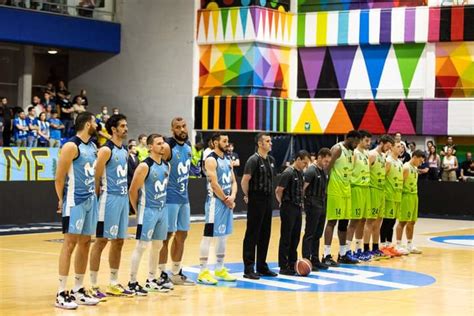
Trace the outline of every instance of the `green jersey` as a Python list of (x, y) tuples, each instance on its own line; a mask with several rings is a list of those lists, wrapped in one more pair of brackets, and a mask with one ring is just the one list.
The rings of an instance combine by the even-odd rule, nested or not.
[(403, 193), (406, 194), (406, 193), (411, 194), (417, 194), (418, 190), (417, 191), (418, 170), (418, 168), (414, 166), (409, 162), (408, 162), (403, 165), (404, 170), (405, 169), (409, 170), (408, 178), (404, 179), (403, 186)]
[(345, 197), (351, 197), (351, 177), (353, 168), (352, 157), (352, 151), (346, 148), (341, 141), (341, 143), (335, 144), (341, 148), (341, 153), (340, 157), (336, 160), (331, 170), (328, 187), (328, 195), (331, 195)]
[(385, 185), (385, 157), (381, 154), (377, 152), (376, 153), (377, 155), (375, 160), (370, 167), (370, 186), (378, 189), (383, 190)]
[(403, 163), (399, 159), (395, 159), (391, 156), (387, 156), (387, 162), (390, 163), (390, 169), (386, 175), (385, 188), (385, 195), (386, 199), (391, 201), (400, 202), (402, 194), (403, 186)]
[(351, 182), (352, 186), (369, 186), (370, 180), (370, 170), (368, 160), (368, 153), (366, 150), (360, 151), (357, 147), (354, 151), (354, 167), (352, 173)]

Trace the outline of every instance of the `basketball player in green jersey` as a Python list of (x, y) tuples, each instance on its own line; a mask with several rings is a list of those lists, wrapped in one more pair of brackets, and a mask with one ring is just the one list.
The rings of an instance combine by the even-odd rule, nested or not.
[(401, 242), (404, 228), (406, 227), (407, 247), (407, 251), (411, 254), (420, 254), (423, 252), (416, 248), (413, 244), (414, 227), (418, 217), (418, 189), (417, 185), (418, 177), (418, 166), (424, 161), (424, 152), (420, 150), (415, 150), (412, 154), (412, 158), (403, 165), (403, 188), (399, 214), (398, 217), (399, 222), (396, 228), (397, 247), (401, 249)]
[(340, 246), (338, 263), (349, 263), (353, 264), (358, 262), (351, 259), (346, 256), (346, 235), (348, 222), (347, 217), (351, 207), (351, 186), (350, 182), (353, 168), (352, 157), (353, 155), (352, 150), (356, 148), (360, 141), (360, 135), (358, 131), (350, 131), (343, 142), (338, 143), (331, 148), (331, 160), (328, 168), (329, 172), (329, 182), (327, 192), (327, 220), (328, 220), (324, 234), (324, 248), (323, 263), (331, 267), (339, 266), (331, 257), (331, 246), (334, 228), (339, 220), (338, 229), (338, 235)]
[(396, 140), (389, 153), (387, 154), (386, 163), (385, 199), (385, 206), (382, 210), (381, 215), (383, 219), (382, 225), (380, 231), (381, 251), (390, 256), (399, 256), (404, 254), (404, 252), (397, 249), (392, 246), (393, 229), (399, 212), (403, 186), (403, 165), (402, 161), (398, 159), (398, 157), (402, 151), (402, 146), (400, 141)]
[(378, 241), (379, 243), (381, 221), (380, 214), (385, 204), (385, 194), (384, 194), (386, 170), (385, 160), (385, 155), (391, 148), (394, 143), (393, 137), (389, 135), (382, 135), (379, 140), (379, 143), (377, 147), (369, 152), (370, 176), (370, 208), (365, 216), (366, 220), (364, 232), (364, 252), (369, 251), (371, 236), (372, 238), (372, 250), (371, 254), (374, 260), (391, 258), (379, 250)]
[[(370, 147), (372, 135), (367, 131), (363, 130), (359, 130), (361, 137), (360, 143), (354, 151), (353, 160), (353, 170), (351, 180), (351, 208), (348, 213), (348, 217), (350, 220), (347, 232), (346, 240), (347, 250), (346, 255), (350, 257), (353, 256), (355, 260), (368, 261), (362, 257), (358, 258), (351, 250), (351, 244), (356, 228), (359, 226), (364, 214), (369, 211), (370, 203), (370, 190), (369, 186), (370, 182), (370, 169), (368, 159), (368, 150)], [(359, 244), (356, 248), (360, 248)]]

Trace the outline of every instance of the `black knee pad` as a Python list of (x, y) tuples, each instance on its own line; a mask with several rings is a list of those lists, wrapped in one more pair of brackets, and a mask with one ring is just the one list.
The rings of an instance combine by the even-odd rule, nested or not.
[(338, 231), (345, 232), (347, 231), (347, 227), (348, 227), (349, 220), (339, 220), (338, 223)]

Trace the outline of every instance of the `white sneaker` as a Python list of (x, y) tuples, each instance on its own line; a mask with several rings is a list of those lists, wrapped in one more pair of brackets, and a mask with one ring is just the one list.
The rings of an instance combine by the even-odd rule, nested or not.
[(409, 253), (412, 254), (422, 254), (422, 250), (419, 249), (413, 246), (412, 248), (408, 249)]
[(182, 269), (181, 269), (178, 274), (174, 275), (171, 276), (171, 282), (175, 285), (190, 286), (194, 286), (195, 284), (195, 282), (191, 280), (186, 276), (182, 273)]
[(170, 291), (170, 289), (163, 286), (162, 284), (163, 284), (161, 279), (159, 280), (156, 279), (150, 280), (147, 279), (145, 285), (145, 290), (149, 292), (157, 292), (166, 293)]
[(56, 299), (55, 306), (59, 308), (71, 310), (79, 308), (78, 307), (78, 306), (70, 296), (68, 291), (63, 291), (59, 293), (57, 293)]
[(160, 276), (161, 283), (160, 284), (164, 287), (169, 289), (172, 290), (174, 289), (174, 285), (173, 283), (166, 272), (163, 271)]
[(77, 304), (82, 305), (87, 305), (92, 306), (97, 305), (100, 301), (100, 300), (94, 297), (93, 297), (86, 292), (84, 288), (80, 288), (77, 292), (71, 291), (71, 297)]
[(397, 246), (396, 245), (395, 250), (403, 255), (408, 255), (410, 252), (405, 248), (401, 246)]

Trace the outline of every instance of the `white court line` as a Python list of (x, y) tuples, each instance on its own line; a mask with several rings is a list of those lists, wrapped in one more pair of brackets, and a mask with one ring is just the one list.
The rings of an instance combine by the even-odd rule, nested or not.
[(331, 271), (345, 272), (346, 273), (355, 274), (362, 277), (366, 277), (366, 278), (382, 276), (384, 274), (382, 273), (374, 272), (356, 269), (345, 268), (341, 267), (333, 267), (335, 268), (331, 268)]
[(353, 282), (360, 283), (375, 285), (399, 289), (406, 289), (417, 288), (417, 286), (387, 281), (376, 280), (357, 276), (347, 276), (338, 274), (319, 272), (315, 272), (314, 274), (321, 277), (329, 278), (333, 279), (349, 281)]
[[(307, 286), (295, 284), (285, 282), (281, 282), (269, 280), (264, 279), (254, 280), (243, 278), (243, 273), (232, 273), (233, 276), (237, 277), (238, 281), (250, 283), (263, 285), (293, 290), (300, 290), (309, 288), (309, 286)], [(186, 272), (198, 273), (200, 272), (200, 268), (189, 267), (185, 267), (182, 269)]]
[(276, 276), (276, 279), (283, 279), (288, 280), (305, 283), (320, 285), (324, 285), (335, 284), (336, 282), (325, 280), (313, 278), (297, 276), (291, 276), (283, 275), (279, 274), (277, 278)]
[(58, 253), (43, 252), (37, 251), (33, 251), (17, 249), (5, 248), (0, 248), (0, 251), (6, 251), (19, 252), (24, 253), (41, 254), (53, 255), (57, 256), (60, 254)]

